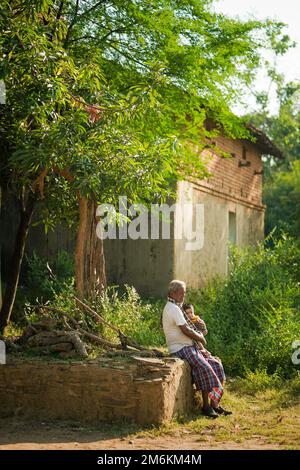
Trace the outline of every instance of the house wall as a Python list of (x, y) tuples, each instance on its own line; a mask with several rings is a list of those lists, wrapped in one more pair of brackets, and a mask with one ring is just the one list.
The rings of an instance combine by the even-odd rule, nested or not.
[[(174, 276), (187, 282), (190, 287), (202, 287), (207, 280), (217, 275), (226, 276), (228, 271), (229, 240), (234, 240), (237, 246), (255, 245), (257, 241), (264, 239), (264, 217), (265, 207), (262, 203), (262, 166), (260, 150), (252, 143), (244, 140), (236, 141), (220, 136), (215, 139), (216, 147), (230, 155), (230, 158), (220, 157), (216, 152), (207, 149), (200, 156), (204, 159), (211, 175), (207, 179), (189, 182), (179, 182), (176, 201), (182, 206), (191, 200), (194, 207), (194, 220), (196, 204), (203, 205), (204, 214), (203, 229), (203, 248), (193, 251), (186, 249), (186, 239), (174, 241)], [(176, 230), (180, 232), (179, 226), (183, 223), (180, 214), (176, 214), (175, 219)], [(231, 230), (229, 224), (229, 212), (236, 215), (231, 216)], [(247, 162), (247, 166), (240, 166), (240, 161), (243, 165)], [(235, 231), (233, 230), (234, 218), (235, 220)]]
[[(191, 183), (181, 182), (178, 186), (178, 201), (182, 205), (187, 204), (191, 200), (194, 207), (194, 222), (196, 205), (203, 205), (204, 214), (203, 233), (203, 245), (200, 249), (192, 250), (187, 250), (186, 247), (187, 238), (174, 240), (174, 278), (181, 279), (188, 283), (188, 287), (202, 287), (208, 280), (216, 275), (226, 276), (228, 267), (229, 242), (229, 212), (235, 213), (236, 223), (236, 243), (238, 246), (255, 245), (258, 240), (262, 240), (264, 236), (264, 211), (256, 208), (247, 206), (237, 201), (233, 201), (220, 196), (204, 192), (202, 188)], [(179, 227), (182, 223), (182, 218), (175, 213), (175, 220), (176, 230), (180, 231)]]
[[(262, 173), (263, 167), (261, 159), (261, 154), (256, 145), (250, 142), (242, 140), (235, 141), (222, 136), (215, 138), (216, 145), (220, 150), (234, 156), (227, 158), (223, 158), (218, 156), (217, 152), (208, 149), (201, 153), (201, 157), (206, 163), (207, 168), (211, 175), (207, 178), (197, 183), (206, 190), (211, 190), (215, 194), (222, 194), (236, 201), (257, 207), (263, 209), (262, 198)], [(247, 162), (251, 166), (239, 166), (240, 162), (243, 165)]]
[(174, 248), (172, 240), (131, 240), (105, 240), (104, 246), (106, 265), (107, 280), (110, 285), (119, 285), (126, 284), (135, 286), (139, 294), (147, 296), (165, 296), (167, 292), (167, 285), (173, 278), (173, 260), (174, 256), (173, 252)]
[[(36, 211), (29, 232), (28, 239), (26, 243), (26, 255), (30, 256), (34, 252), (39, 256), (47, 259), (50, 263), (55, 259), (59, 251), (67, 251), (72, 257), (74, 253), (76, 234), (74, 230), (70, 230), (64, 225), (57, 226), (55, 230), (49, 230), (46, 235), (44, 225), (36, 225), (39, 219), (38, 211)], [(3, 282), (5, 281), (9, 269), (19, 222), (19, 214), (16, 200), (10, 195), (5, 194), (3, 198), (2, 203), (2, 209), (0, 213), (0, 240), (2, 267)]]

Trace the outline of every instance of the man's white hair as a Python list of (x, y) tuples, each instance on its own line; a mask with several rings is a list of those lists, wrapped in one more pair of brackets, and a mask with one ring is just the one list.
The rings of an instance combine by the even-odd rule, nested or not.
[(177, 280), (173, 280), (169, 283), (168, 290), (168, 295), (170, 295), (174, 293), (178, 292), (178, 290), (183, 289), (181, 288), (186, 289), (186, 283), (183, 281)]

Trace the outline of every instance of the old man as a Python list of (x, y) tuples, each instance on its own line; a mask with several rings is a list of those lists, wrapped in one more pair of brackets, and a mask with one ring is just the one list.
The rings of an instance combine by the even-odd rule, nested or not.
[(173, 280), (169, 285), (167, 302), (164, 308), (162, 316), (162, 324), (170, 354), (176, 357), (186, 360), (191, 365), (193, 379), (197, 390), (202, 391), (203, 404), (202, 413), (206, 416), (213, 418), (217, 418), (220, 414), (227, 415), (232, 413), (222, 408), (219, 404), (223, 394), (225, 378), (224, 370), (221, 362), (212, 356), (206, 357), (197, 345), (198, 341), (205, 345), (206, 341), (203, 335), (196, 330), (182, 309), (183, 302), (186, 291), (186, 285), (183, 281)]

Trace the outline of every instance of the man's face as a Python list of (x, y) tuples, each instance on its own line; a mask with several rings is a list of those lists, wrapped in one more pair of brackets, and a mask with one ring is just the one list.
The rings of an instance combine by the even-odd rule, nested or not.
[(176, 301), (177, 302), (182, 303), (184, 299), (186, 290), (186, 289), (182, 287), (178, 289), (176, 293), (173, 293), (173, 297)]

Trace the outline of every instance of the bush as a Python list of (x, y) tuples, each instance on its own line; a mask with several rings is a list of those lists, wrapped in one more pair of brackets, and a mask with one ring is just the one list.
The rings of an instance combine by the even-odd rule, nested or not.
[(291, 358), (293, 341), (300, 338), (300, 249), (299, 242), (285, 236), (279, 240), (273, 240), (274, 248), (266, 248), (263, 243), (259, 244), (256, 250), (250, 248), (242, 250), (232, 246), (232, 254), (230, 266), (230, 274), (226, 280), (215, 279), (202, 291), (197, 290), (188, 292), (188, 301), (195, 304), (197, 313), (205, 319), (209, 331), (208, 340), (208, 349), (222, 358), (226, 368), (229, 373), (246, 375), (246, 371), (264, 370), (269, 374), (279, 373), (283, 377), (290, 377), (297, 367), (292, 364)]
[[(109, 322), (120, 328), (124, 334), (142, 345), (149, 346), (163, 346), (165, 343), (164, 333), (160, 327), (160, 317), (164, 302), (154, 300), (150, 301), (143, 301), (135, 289), (136, 288), (125, 285), (122, 293), (118, 287), (108, 287), (99, 299), (94, 302), (94, 308)], [(105, 337), (112, 339), (116, 337), (112, 330), (105, 327), (104, 332)]]
[[(135, 289), (136, 288), (125, 285), (122, 290), (117, 286), (109, 287), (100, 295), (95, 297), (92, 301), (84, 301), (108, 322), (121, 330), (127, 336), (141, 345), (149, 347), (157, 347), (164, 346), (165, 342), (164, 334), (160, 326), (160, 319), (163, 303), (155, 300), (149, 301), (143, 301)], [(119, 344), (118, 334), (107, 326), (97, 323), (93, 316), (87, 311), (79, 309), (75, 300), (76, 292), (74, 286), (69, 284), (65, 284), (63, 290), (54, 294), (53, 298), (47, 305), (56, 308), (58, 312), (49, 312), (49, 314), (57, 320), (63, 320), (62, 315), (58, 314), (59, 309), (76, 318), (80, 323), (84, 329), (87, 325), (89, 330), (98, 333), (106, 339)], [(38, 319), (37, 311), (30, 307), (26, 307), (26, 315), (28, 320), (35, 321)]]
[(55, 295), (67, 289), (67, 286), (74, 284), (74, 272), (73, 259), (67, 252), (61, 251), (57, 255), (50, 267), (46, 258), (39, 257), (34, 251), (32, 256), (26, 258), (26, 262), (24, 279), (22, 283), (18, 288), (16, 300), (14, 308), (14, 321), (23, 317), (24, 304), (29, 303), (44, 303), (50, 300), (54, 299)]
[(300, 237), (300, 161), (293, 161), (291, 171), (283, 171), (277, 172), (273, 175), (273, 179), (270, 179), (265, 182), (263, 196), (264, 202), (267, 206), (266, 213), (266, 219), (265, 230), (267, 235), (276, 227), (279, 234), (281, 229), (295, 237)]
[(254, 394), (258, 392), (273, 388), (278, 389), (282, 388), (283, 384), (283, 380), (277, 372), (271, 375), (267, 373), (266, 369), (258, 369), (253, 372), (249, 370), (245, 370), (245, 377), (240, 379), (235, 382), (234, 387), (242, 393)]

